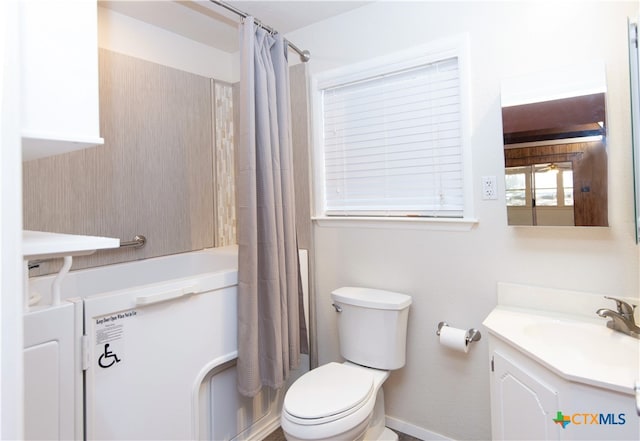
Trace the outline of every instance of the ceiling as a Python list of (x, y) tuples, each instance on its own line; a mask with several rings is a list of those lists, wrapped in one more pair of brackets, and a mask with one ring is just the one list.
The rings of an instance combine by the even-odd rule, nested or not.
[(502, 112), (504, 142), (505, 146), (522, 143), (606, 135), (605, 122), (605, 93), (597, 93), (554, 100), (503, 107)]
[[(164, 0), (138, 0), (134, 1), (118, 0), (99, 0), (99, 5), (117, 12), (159, 27), (226, 52), (232, 53), (238, 50), (238, 39), (237, 24), (241, 21), (239, 16), (207, 0), (188, 0), (184, 1)], [(365, 5), (372, 1), (236, 1), (227, 3), (253, 16), (283, 34), (287, 33)]]

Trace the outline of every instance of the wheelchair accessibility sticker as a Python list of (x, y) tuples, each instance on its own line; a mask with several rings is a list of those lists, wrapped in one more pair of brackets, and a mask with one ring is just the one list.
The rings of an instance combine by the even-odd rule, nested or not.
[(108, 368), (112, 366), (112, 365), (121, 361), (116, 354), (112, 352), (108, 349), (110, 345), (108, 342), (104, 346), (104, 353), (99, 356), (98, 362), (99, 366), (103, 368)]
[(95, 319), (95, 354), (97, 363), (99, 367), (105, 369), (113, 367), (122, 362), (124, 358), (124, 341), (126, 325), (127, 321), (137, 315), (137, 311), (132, 310), (106, 315)]

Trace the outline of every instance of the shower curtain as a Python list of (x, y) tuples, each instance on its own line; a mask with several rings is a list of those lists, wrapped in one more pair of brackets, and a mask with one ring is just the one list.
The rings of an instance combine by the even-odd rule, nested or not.
[(238, 278), (238, 390), (245, 396), (255, 396), (263, 386), (278, 388), (284, 385), (291, 369), (297, 368), (300, 362), (301, 344), (306, 345), (306, 334), (301, 306), (297, 247), (296, 243), (292, 148), (291, 138), (288, 65), (287, 56), (288, 45), (280, 35), (272, 35), (255, 24), (252, 17), (247, 17), (241, 26), (240, 139), (237, 154), (238, 171), (237, 184), (239, 263)]

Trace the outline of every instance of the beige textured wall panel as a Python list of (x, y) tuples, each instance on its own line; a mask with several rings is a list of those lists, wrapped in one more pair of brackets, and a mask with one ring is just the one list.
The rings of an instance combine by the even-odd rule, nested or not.
[(312, 229), (311, 212), (311, 179), (309, 117), (308, 68), (306, 62), (290, 67), (290, 88), (292, 119), (292, 132), (296, 213), (296, 224), (299, 248), (308, 249), (309, 283), (309, 321), (306, 325), (309, 333), (309, 360), (311, 369), (318, 366), (316, 309), (315, 274), (315, 256)]
[(311, 249), (311, 225), (310, 182), (309, 141), (309, 125), (307, 70), (307, 64), (301, 63), (290, 68), (290, 87), (292, 122), (292, 131), (294, 174), (294, 182), (296, 202), (296, 223), (299, 249)]
[(100, 98), (101, 132), (106, 145), (69, 154), (24, 163), (24, 224), (26, 229), (117, 237), (124, 241), (130, 240), (137, 234), (146, 235), (148, 242), (144, 248), (136, 250), (101, 251), (91, 256), (74, 259), (74, 269), (194, 250), (214, 246), (213, 191), (213, 176), (211, 82), (207, 78), (104, 50), (100, 50)]
[(215, 241), (216, 247), (237, 244), (236, 228), (237, 224), (236, 215), (235, 180), (235, 155), (234, 142), (235, 136), (233, 90), (233, 86), (225, 83), (215, 81), (214, 87), (215, 165), (215, 204), (216, 234)]
[[(100, 53), (100, 92), (101, 132), (106, 141), (104, 146), (24, 163), (24, 223), (26, 229), (117, 237), (124, 241), (131, 240), (137, 234), (146, 235), (148, 242), (144, 248), (99, 251), (93, 255), (74, 259), (73, 270), (236, 243), (235, 168), (235, 142), (237, 138), (238, 86), (216, 81), (167, 67), (102, 49)], [(297, 65), (290, 70), (298, 237), (300, 248), (310, 249), (310, 214), (307, 74), (305, 65)], [(44, 263), (33, 275), (56, 271), (60, 263)]]

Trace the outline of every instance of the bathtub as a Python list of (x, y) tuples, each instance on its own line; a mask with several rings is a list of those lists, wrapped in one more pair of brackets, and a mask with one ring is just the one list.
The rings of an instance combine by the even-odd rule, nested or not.
[[(200, 439), (228, 440), (261, 439), (279, 425), (279, 413), (284, 392), (267, 389), (253, 399), (242, 397), (236, 390), (235, 360), (237, 353), (236, 331), (237, 247), (223, 247), (70, 272), (61, 284), (61, 305), (51, 305), (51, 286), (55, 275), (30, 278), (28, 291), (30, 306), (25, 314), (25, 407), (26, 437), (30, 439)], [(305, 366), (294, 378), (306, 371)]]
[[(61, 286), (61, 298), (66, 299), (79, 297), (83, 298), (102, 293), (147, 286), (170, 281), (223, 272), (237, 274), (237, 246), (228, 246), (135, 261), (75, 271), (71, 271), (64, 279)], [(51, 288), (55, 275), (47, 275), (29, 279), (29, 294), (31, 311), (46, 307), (51, 303)]]

